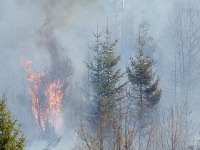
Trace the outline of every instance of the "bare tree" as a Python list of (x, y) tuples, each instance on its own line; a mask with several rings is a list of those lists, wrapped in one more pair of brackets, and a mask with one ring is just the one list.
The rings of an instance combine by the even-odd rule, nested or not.
[(172, 76), (175, 95), (175, 99), (177, 99), (187, 101), (191, 89), (198, 83), (199, 79), (199, 76), (198, 78), (200, 63), (199, 64), (200, 46), (199, 47), (200, 40), (200, 12), (197, 7), (198, 6), (198, 2), (194, 0), (191, 1), (185, 0), (181, 1), (176, 1), (174, 5), (174, 9), (172, 17), (170, 19), (170, 24), (169, 37), (170, 41), (169, 44), (173, 50), (174, 60), (174, 67)]
[[(181, 103), (170, 107), (167, 111), (167, 112), (162, 114), (161, 119), (161, 121), (158, 128), (157, 129), (158, 140), (156, 141), (157, 145), (157, 149), (168, 150), (185, 150), (187, 149), (189, 144), (191, 141), (184, 135), (191, 135), (192, 131), (191, 126), (192, 128), (192, 121), (188, 121), (185, 116), (189, 116), (191, 114), (185, 114), (186, 105), (185, 103)], [(189, 131), (188, 126), (190, 126), (190, 130)]]
[(136, 123), (133, 123), (132, 120), (133, 116), (132, 111), (124, 107), (123, 108), (121, 103), (118, 109), (116, 109), (116, 113), (109, 119), (109, 123), (112, 130), (113, 131), (108, 133), (110, 134), (104, 134), (104, 132), (108, 132), (107, 127), (104, 121), (105, 120), (102, 120), (98, 127), (91, 131), (92, 130), (87, 130), (87, 126), (80, 123), (80, 125), (78, 129), (77, 128), (77, 133), (79, 137), (80, 140), (75, 149), (79, 149), (86, 150), (84, 149), (91, 150), (104, 150), (108, 149), (115, 150), (132, 150), (136, 149), (136, 144), (135, 139), (137, 132)]

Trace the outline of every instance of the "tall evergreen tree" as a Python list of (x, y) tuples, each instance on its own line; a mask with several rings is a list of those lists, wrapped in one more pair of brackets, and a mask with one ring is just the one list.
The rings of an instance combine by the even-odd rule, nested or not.
[[(105, 29), (102, 34), (98, 32), (98, 29), (96, 34), (94, 34), (96, 40), (95, 44), (91, 47), (90, 48), (94, 53), (94, 58), (91, 62), (87, 63), (87, 66), (90, 71), (90, 77), (92, 92), (92, 99), (94, 111), (90, 117), (91, 119), (90, 123), (98, 130), (97, 136), (100, 142), (100, 149), (101, 149), (105, 148), (105, 144), (104, 141), (107, 136), (111, 130), (110, 129), (109, 125), (113, 114), (114, 114), (114, 108), (116, 108), (117, 102), (118, 102), (124, 98), (123, 92), (126, 84), (127, 83), (119, 84), (120, 80), (123, 76), (120, 69), (117, 69), (118, 62), (120, 61), (121, 57), (122, 56), (115, 56), (115, 47), (117, 43), (117, 39), (113, 42), (111, 42), (111, 32), (107, 25)], [(104, 38), (102, 38), (102, 35), (104, 35)]]
[(160, 89), (158, 89), (159, 78), (155, 79), (155, 75), (152, 70), (153, 60), (144, 54), (144, 47), (146, 43), (145, 39), (139, 36), (138, 45), (139, 45), (138, 52), (139, 53), (136, 59), (137, 60), (131, 59), (131, 63), (129, 67), (127, 69), (128, 78), (131, 86), (130, 98), (133, 103), (133, 108), (136, 118), (138, 122), (139, 138), (139, 149), (141, 149), (141, 140), (144, 136), (143, 132), (145, 127), (147, 127), (149, 122), (153, 116), (150, 117), (156, 105), (159, 101), (162, 93)]
[(124, 96), (122, 96), (122, 93), (126, 84), (126, 83), (120, 85), (119, 82), (120, 80), (123, 76), (120, 69), (117, 70), (117, 65), (121, 58), (121, 56), (115, 56), (115, 54), (114, 49), (117, 43), (117, 39), (113, 42), (109, 41), (111, 40), (111, 32), (107, 25), (104, 34), (105, 36), (103, 40), (99, 40), (102, 34), (97, 32), (98, 33), (94, 35), (96, 39), (96, 43), (92, 48), (91, 46), (91, 50), (95, 52), (95, 55), (93, 61), (87, 64), (88, 69), (89, 69), (91, 74), (90, 75), (92, 88), (93, 90), (94, 100), (96, 103), (98, 116), (104, 108), (103, 112), (105, 113), (105, 109), (109, 112), (115, 107), (116, 103), (117, 102), (121, 100)]
[(22, 150), (24, 148), (24, 144), (25, 138), (20, 129), (20, 124), (17, 129), (15, 126), (15, 125), (17, 121), (18, 120), (14, 120), (14, 122), (11, 118), (11, 115), (9, 111), (6, 111), (6, 107), (5, 98), (3, 98), (0, 102), (0, 149), (3, 150)]

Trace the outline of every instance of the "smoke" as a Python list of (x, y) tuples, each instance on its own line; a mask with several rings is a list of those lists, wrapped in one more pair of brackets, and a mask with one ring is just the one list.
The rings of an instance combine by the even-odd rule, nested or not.
[[(166, 21), (169, 14), (172, 1), (164, 0), (165, 1), (155, 0), (153, 3), (148, 0), (126, 0), (124, 6), (124, 16), (122, 16), (121, 10), (121, 2), (117, 7), (115, 15), (114, 11), (115, 7), (111, 9), (111, 1), (105, 0), (1, 0), (0, 3), (0, 57), (0, 82), (1, 86), (0, 89), (1, 93), (7, 93), (8, 101), (8, 106), (14, 115), (18, 117), (22, 124), (22, 130), (25, 132), (27, 141), (27, 149), (41, 149), (46, 147), (49, 142), (38, 140), (38, 136), (39, 132), (32, 117), (31, 108), (26, 106), (30, 103), (30, 96), (28, 93), (28, 84), (25, 78), (25, 72), (20, 63), (21, 57), (26, 58), (32, 61), (32, 67), (36, 74), (43, 72), (48, 75), (41, 81), (44, 84), (39, 86), (43, 94), (47, 82), (48, 81), (66, 80), (64, 86), (65, 96), (62, 103), (63, 107), (62, 113), (65, 115), (64, 124), (65, 128), (60, 136), (62, 136), (57, 149), (68, 148), (67, 146), (73, 146), (74, 136), (74, 129), (76, 126), (77, 109), (79, 111), (79, 101), (82, 97), (78, 89), (82, 74), (85, 70), (84, 59), (85, 54), (89, 53), (87, 44), (91, 44), (92, 34), (92, 30), (96, 29), (97, 19), (101, 25), (105, 25), (107, 17), (114, 33), (115, 38), (119, 39), (119, 50), (122, 42), (124, 45), (131, 44), (119, 52), (125, 56), (123, 66), (127, 65), (129, 56), (132, 55), (134, 47), (133, 42), (134, 38), (132, 38), (138, 29), (138, 25), (141, 20), (141, 12), (145, 12), (145, 17), (150, 21), (150, 33), (159, 43), (157, 51), (160, 53), (164, 53), (163, 57), (169, 57), (168, 46), (163, 44), (163, 35)], [(160, 71), (164, 94), (168, 96), (166, 85), (167, 80), (164, 81), (167, 70), (163, 68), (164, 71)], [(118, 16), (116, 21), (114, 15)], [(164, 59), (163, 63), (169, 61)], [(45, 99), (43, 95), (40, 99)]]
[[(67, 93), (63, 99), (63, 111), (65, 118), (64, 126), (69, 129), (64, 129), (63, 132), (58, 136), (62, 136), (60, 143), (64, 143), (57, 146), (66, 148), (73, 145), (74, 135), (74, 128), (76, 124), (76, 115), (74, 110), (78, 107), (78, 103), (79, 94), (76, 85), (85, 67), (83, 63), (84, 59), (84, 54), (87, 53), (86, 47), (92, 35), (91, 31), (96, 28), (96, 20), (106, 20), (104, 13), (104, 8), (99, 0), (42, 0), (9, 0), (0, 2), (0, 29), (1, 33), (0, 38), (1, 44), (0, 48), (1, 54), (1, 65), (0, 65), (2, 72), (0, 73), (1, 93), (7, 92), (8, 102), (8, 106), (14, 115), (18, 117), (22, 124), (22, 130), (26, 133), (27, 149), (41, 149), (47, 147), (47, 141), (37, 141), (38, 137), (40, 133), (37, 128), (32, 116), (32, 111), (30, 105), (30, 96), (28, 93), (28, 84), (25, 80), (25, 72), (20, 63), (20, 57), (27, 58), (33, 62), (32, 67), (35, 71), (36, 74), (43, 72), (49, 75), (41, 80), (44, 85), (40, 85), (40, 93), (44, 93), (44, 91), (47, 81), (65, 80), (64, 89)], [(44, 95), (39, 97), (44, 100)]]

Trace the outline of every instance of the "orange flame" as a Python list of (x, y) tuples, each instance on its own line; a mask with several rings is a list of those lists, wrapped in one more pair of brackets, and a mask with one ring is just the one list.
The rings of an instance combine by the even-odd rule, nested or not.
[(59, 80), (57, 81), (52, 82), (54, 83), (48, 83), (46, 87), (47, 87), (45, 93), (46, 98), (48, 99), (47, 108), (45, 112), (45, 113), (47, 117), (48, 123), (50, 123), (55, 129), (57, 132), (62, 126), (62, 120), (63, 120), (61, 112), (61, 103), (63, 98), (63, 94), (62, 90), (63, 86), (63, 82), (62, 84)]
[(45, 124), (47, 123), (54, 127), (55, 131), (60, 131), (58, 130), (62, 128), (62, 121), (63, 119), (61, 111), (61, 104), (63, 97), (63, 83), (59, 80), (52, 82), (52, 84), (49, 80), (49, 83), (44, 86), (46, 86), (44, 94), (47, 100), (46, 108), (45, 109), (41, 107), (40, 101), (39, 98), (39, 84), (42, 78), (45, 77), (45, 74), (43, 73), (36, 75), (31, 67), (32, 61), (24, 59), (22, 59), (21, 62), (27, 74), (27, 76), (26, 78), (29, 84), (29, 89), (28, 89), (30, 97), (31, 97), (31, 103), (32, 111), (34, 115), (34, 117), (38, 125), (41, 127), (42, 131), (45, 131)]
[(38, 125), (42, 127), (43, 131), (44, 129), (44, 122), (41, 108), (40, 108), (38, 96), (39, 92), (38, 94), (38, 86), (41, 80), (45, 75), (46, 74), (42, 73), (38, 75), (36, 75), (30, 65), (32, 64), (32, 61), (24, 59), (22, 59), (21, 62), (24, 68), (27, 73), (27, 77), (26, 78), (29, 84), (29, 89), (28, 89), (30, 97), (31, 97), (31, 105), (34, 117)]

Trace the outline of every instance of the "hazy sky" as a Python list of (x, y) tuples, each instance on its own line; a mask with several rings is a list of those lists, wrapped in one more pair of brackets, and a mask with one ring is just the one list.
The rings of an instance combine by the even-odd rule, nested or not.
[[(40, 41), (42, 41), (40, 34), (41, 29), (48, 23), (52, 30), (52, 34), (56, 37), (56, 40), (60, 46), (64, 49), (61, 53), (61, 55), (66, 55), (71, 59), (75, 70), (74, 76), (77, 77), (77, 80), (81, 80), (81, 76), (85, 69), (85, 64), (82, 62), (86, 59), (89, 52), (87, 46), (90, 45), (93, 37), (92, 32), (96, 30), (97, 20), (101, 29), (106, 25), (106, 20), (112, 20), (113, 18), (110, 5), (105, 5), (111, 1), (107, 0), (0, 0), (0, 71), (0, 93), (7, 92), (9, 97), (13, 100), (8, 101), (11, 111), (14, 111), (19, 116), (17, 101), (15, 101), (20, 93), (23, 93), (25, 81), (25, 74), (20, 62), (21, 57), (23, 57), (31, 59), (36, 72), (40, 72), (49, 62), (49, 56), (47, 52), (41, 48)], [(141, 20), (142, 12), (145, 12), (145, 16), (149, 21), (151, 26), (150, 28), (150, 32), (158, 43), (165, 37), (165, 36), (168, 19), (171, 14), (172, 0), (125, 0), (126, 15), (130, 14), (132, 6), (133, 18), (133, 30), (137, 30), (138, 24)], [(162, 43), (157, 48), (163, 50)], [(119, 45), (120, 43), (120, 34), (115, 34), (119, 36)], [(123, 16), (127, 19), (130, 16)], [(120, 14), (119, 15), (119, 20), (120, 22)], [(119, 28), (121, 26), (119, 22)], [(128, 64), (124, 64), (125, 67)]]

